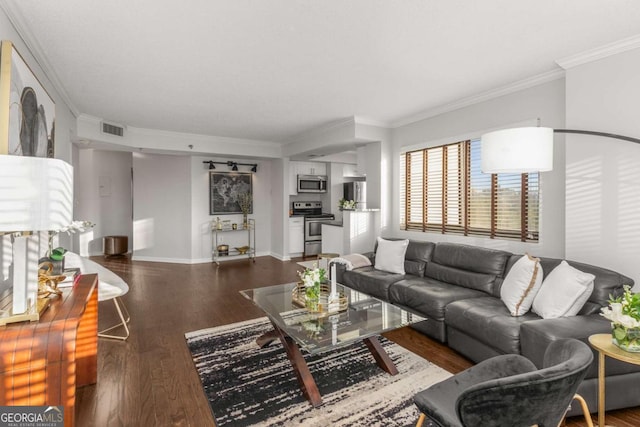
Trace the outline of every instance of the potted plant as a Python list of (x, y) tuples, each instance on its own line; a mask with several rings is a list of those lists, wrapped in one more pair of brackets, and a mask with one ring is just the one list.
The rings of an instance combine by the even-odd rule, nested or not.
[(319, 303), (321, 288), (321, 284), (326, 281), (326, 270), (322, 268), (318, 268), (315, 264), (314, 268), (308, 269), (308, 268), (303, 271), (298, 273), (301, 280), (305, 288), (305, 305), (308, 310), (312, 312), (320, 311)]
[(251, 209), (252, 203), (252, 194), (247, 192), (248, 193), (242, 193), (238, 195), (238, 203), (243, 214), (243, 228), (248, 230), (248, 220), (247, 216)]
[(69, 235), (77, 232), (81, 232), (93, 227), (93, 223), (89, 221), (73, 221), (72, 223), (58, 230), (49, 231), (48, 242), (48, 250), (46, 256), (46, 260), (50, 261), (53, 265), (52, 274), (60, 275), (64, 269), (64, 256), (68, 250), (62, 247), (53, 248), (54, 237), (63, 232)]
[(640, 352), (640, 294), (631, 292), (631, 286), (624, 286), (624, 291), (623, 295), (616, 298), (610, 297), (610, 306), (602, 309), (601, 315), (611, 321), (612, 329), (612, 342), (623, 350), (631, 352)]

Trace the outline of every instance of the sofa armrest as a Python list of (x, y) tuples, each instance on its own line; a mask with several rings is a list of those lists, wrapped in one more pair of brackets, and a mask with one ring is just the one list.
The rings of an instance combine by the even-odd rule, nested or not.
[(563, 338), (574, 338), (579, 340), (588, 344), (588, 336), (601, 333), (610, 333), (611, 329), (610, 322), (598, 314), (593, 315), (565, 317), (550, 319), (533, 320), (522, 324), (520, 330), (520, 336), (521, 354), (533, 362), (538, 368), (542, 368), (544, 354), (549, 344), (553, 341)]
[(375, 252), (367, 252), (365, 253), (361, 254), (365, 256), (370, 260), (371, 264), (371, 265), (375, 265)]

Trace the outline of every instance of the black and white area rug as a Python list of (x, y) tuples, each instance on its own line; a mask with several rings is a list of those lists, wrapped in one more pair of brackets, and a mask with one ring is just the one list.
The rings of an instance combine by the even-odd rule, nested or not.
[(206, 395), (218, 426), (414, 426), (420, 413), (412, 400), (413, 396), (430, 385), (446, 378), (452, 374), (382, 337), (380, 341), (400, 372), (393, 377), (379, 368), (365, 345), (361, 343), (319, 355), (305, 357), (323, 399), (323, 405), (314, 409), (304, 398), (282, 345), (278, 341), (261, 350), (257, 345), (255, 339), (273, 327), (265, 317), (244, 322), (187, 333), (185, 336)]

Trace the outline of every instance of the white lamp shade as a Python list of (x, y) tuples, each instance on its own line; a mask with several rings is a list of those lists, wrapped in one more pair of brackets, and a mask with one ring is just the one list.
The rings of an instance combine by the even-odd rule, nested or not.
[(57, 230), (69, 225), (72, 221), (73, 201), (73, 169), (67, 162), (57, 159), (9, 155), (0, 155), (0, 231), (10, 232), (27, 231), (40, 231)]
[(508, 129), (491, 132), (481, 136), (481, 168), (484, 173), (521, 173), (551, 171), (553, 167), (553, 129), (540, 127), (525, 127)]

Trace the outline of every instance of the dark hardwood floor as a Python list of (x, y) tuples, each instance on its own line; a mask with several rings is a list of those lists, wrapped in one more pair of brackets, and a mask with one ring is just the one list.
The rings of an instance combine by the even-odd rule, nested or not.
[[(93, 260), (109, 268), (130, 284), (130, 291), (123, 299), (131, 315), (131, 335), (128, 341), (122, 342), (106, 339), (99, 339), (98, 385), (81, 388), (77, 396), (77, 426), (211, 426), (215, 425), (184, 339), (185, 332), (261, 317), (262, 313), (239, 294), (238, 290), (294, 281), (300, 268), (294, 261), (282, 262), (270, 257), (260, 257), (253, 263), (246, 260), (225, 262), (218, 268), (213, 264), (188, 265), (131, 261), (126, 257), (115, 258), (92, 257)], [(471, 366), (470, 362), (445, 346), (429, 339), (408, 327), (385, 335), (391, 339), (449, 371), (454, 373)], [(640, 426), (640, 408), (607, 412), (607, 423), (621, 427)], [(116, 314), (112, 301), (100, 302), (99, 318), (101, 329), (116, 323)], [(568, 419), (567, 426), (586, 426), (582, 416)]]

